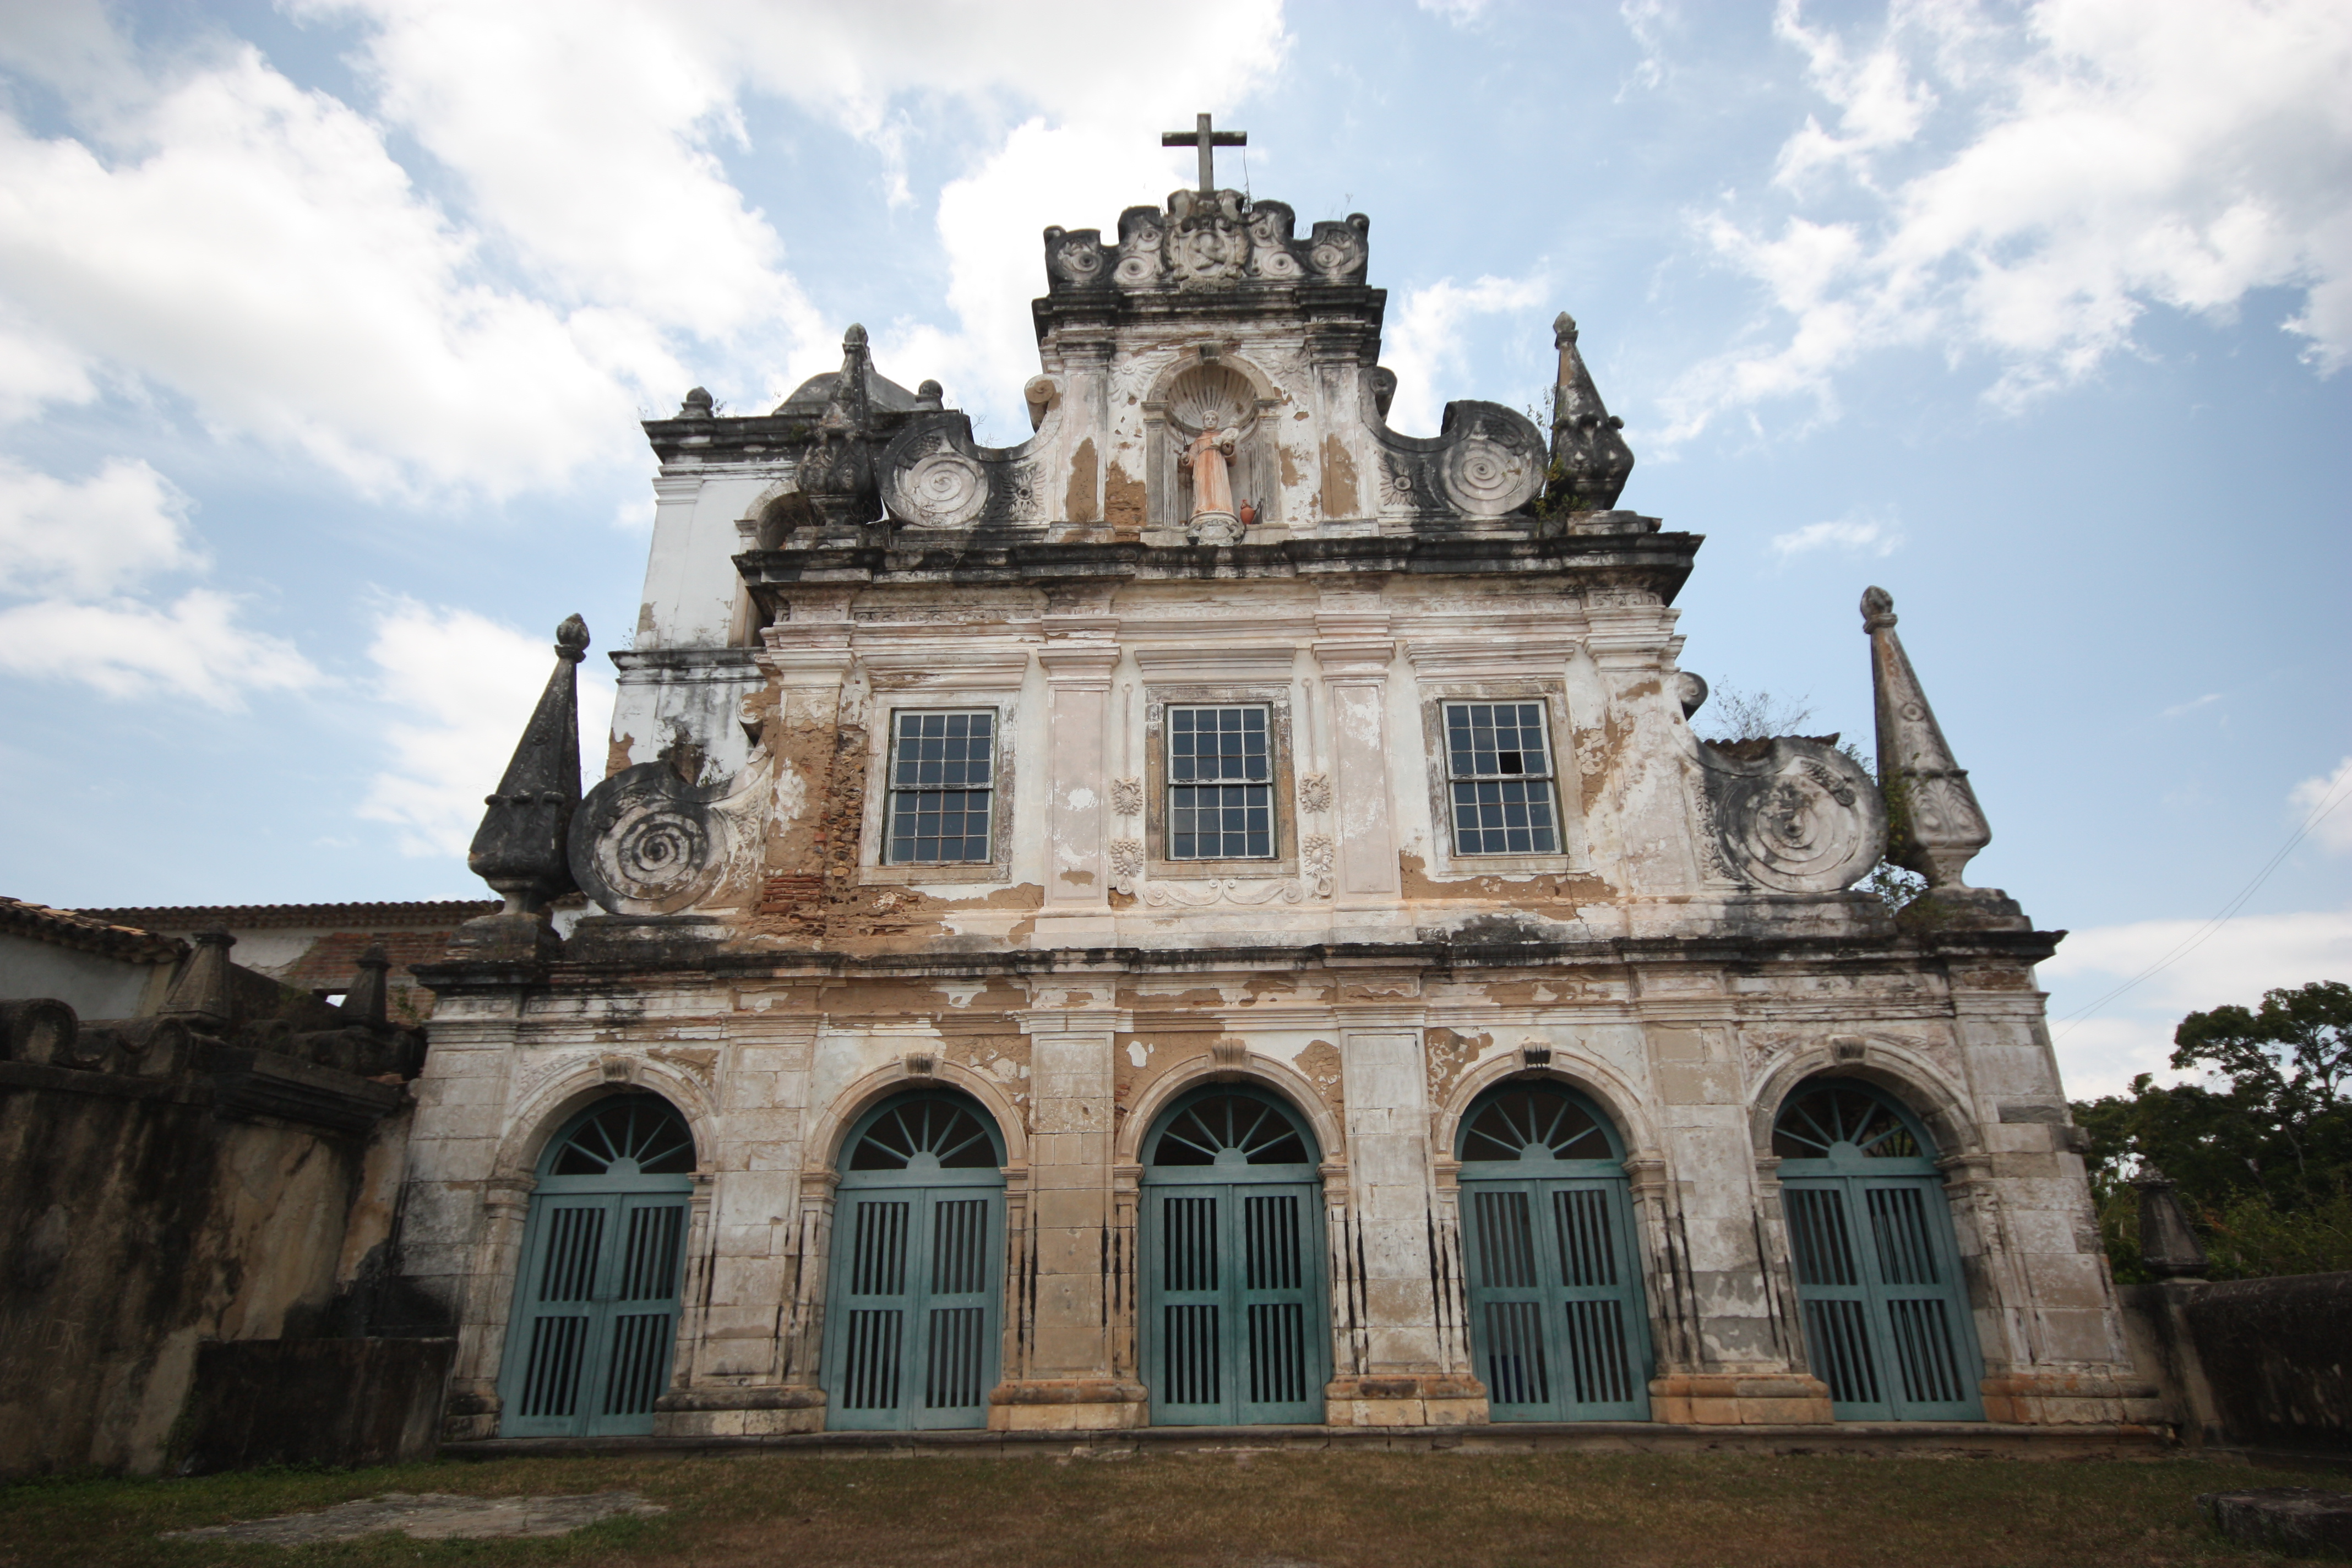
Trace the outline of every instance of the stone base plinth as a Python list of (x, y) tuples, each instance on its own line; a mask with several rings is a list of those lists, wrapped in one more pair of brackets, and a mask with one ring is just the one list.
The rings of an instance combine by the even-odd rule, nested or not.
[(2004, 1373), (1982, 1379), (1980, 1390), (1987, 1421), (2023, 1425), (2089, 1425), (2128, 1424), (2156, 1426), (2170, 1419), (2157, 1384), (2133, 1377), (2099, 1373)]
[(1649, 1385), (1654, 1421), (1691, 1426), (1747, 1426), (1831, 1424), (1833, 1420), (1830, 1392), (1825, 1383), (1806, 1373), (1702, 1374), (1676, 1373), (1654, 1378)]
[(1076, 1431), (1127, 1430), (1148, 1426), (1149, 1392), (1139, 1384), (1113, 1379), (1010, 1380), (991, 1392), (988, 1427), (999, 1431)]
[(455, 1381), (443, 1404), (440, 1427), (441, 1440), (446, 1443), (488, 1440), (498, 1437), (502, 1403), (492, 1385), (468, 1386), (467, 1381)]
[(1336, 1379), (1326, 1387), (1326, 1421), (1328, 1426), (1364, 1427), (1412, 1426), (1451, 1426), (1486, 1425), (1489, 1418), (1487, 1389), (1475, 1378), (1453, 1375), (1421, 1374), (1392, 1376), (1347, 1376)]
[(458, 926), (448, 940), (447, 957), (456, 963), (535, 965), (554, 962), (563, 956), (563, 947), (547, 919), (541, 915), (521, 913), (498, 913), (471, 919)]
[(827, 1396), (822, 1389), (800, 1386), (726, 1387), (674, 1390), (655, 1401), (654, 1435), (664, 1437), (754, 1436), (824, 1431)]

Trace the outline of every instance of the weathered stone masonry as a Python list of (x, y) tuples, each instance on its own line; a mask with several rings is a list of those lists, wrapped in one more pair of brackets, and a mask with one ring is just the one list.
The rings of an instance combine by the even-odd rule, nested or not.
[[(1772, 1424), (1831, 1420), (1773, 1130), (1792, 1094), (1826, 1078), (1885, 1091), (1926, 1140), (1964, 1290), (1953, 1343), (1969, 1384), (1946, 1404), (1996, 1422), (2110, 1423), (2154, 1415), (2129, 1367), (2032, 974), (2057, 939), (1958, 875), (1989, 836), (1877, 596), (1865, 605), (1893, 823), (1872, 778), (1820, 739), (1706, 745), (1687, 726), (1705, 686), (1678, 669), (1675, 601), (1702, 541), (1614, 506), (1632, 462), (1562, 317), (1553, 429), (1492, 403), (1454, 403), (1434, 438), (1392, 431), (1361, 216), (1297, 237), (1290, 209), (1229, 192), (1181, 192), (1101, 233), (1048, 229), (1030, 439), (987, 449), (931, 382), (911, 394), (879, 376), (856, 328), (842, 363), (764, 416), (717, 418), (702, 393), (646, 430), (663, 463), (645, 606), (623, 672), (607, 778), (570, 815), (555, 724), (535, 725), (477, 844), (509, 900), (424, 973), (437, 998), (408, 1167), (404, 1267), (459, 1325), (450, 1436), (513, 1431), (526, 1246), (551, 1142), (588, 1107), (648, 1091), (680, 1113), (695, 1142), (672, 1359), (646, 1425), (672, 1435), (809, 1431), (851, 1419), (826, 1319), (849, 1300), (848, 1150), (875, 1110), (924, 1089), (983, 1119), (1002, 1156), (1001, 1280), (984, 1422), (1003, 1429), (1131, 1427), (1173, 1399), (1176, 1317), (1145, 1310), (1178, 1281), (1158, 1138), (1211, 1085), (1281, 1105), (1312, 1149), (1316, 1413), (1333, 1425), (1449, 1425), (1503, 1416), (1495, 1378), (1522, 1375), (1475, 1308), (1501, 1276), (1468, 1211), (1465, 1122), (1512, 1086), (1564, 1085), (1608, 1125), (1612, 1161), (1558, 1180), (1622, 1194), (1641, 1386), (1620, 1404), (1667, 1423)], [(891, 851), (908, 715), (986, 719), (990, 812), (956, 855), (910, 859)], [(1202, 712), (1259, 716), (1264, 853), (1188, 854), (1179, 838), (1176, 727)], [(1544, 785), (1549, 838), (1477, 838), (1448, 725), (1504, 709), (1532, 735), (1496, 766)], [(1211, 419), (1233, 435), (1242, 543), (1199, 542), (1176, 453)], [(1855, 885), (1888, 847), (1936, 885), (1901, 926)], [(559, 943), (537, 910), (576, 880), (602, 908)]]

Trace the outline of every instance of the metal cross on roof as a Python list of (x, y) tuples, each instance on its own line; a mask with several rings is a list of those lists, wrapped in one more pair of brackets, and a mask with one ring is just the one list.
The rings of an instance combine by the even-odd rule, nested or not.
[(1219, 146), (1246, 146), (1246, 132), (1213, 132), (1211, 114), (1202, 113), (1197, 116), (1196, 129), (1192, 132), (1164, 132), (1162, 141), (1163, 147), (1195, 146), (1198, 150), (1200, 193), (1203, 195), (1213, 195), (1215, 187), (1212, 148)]

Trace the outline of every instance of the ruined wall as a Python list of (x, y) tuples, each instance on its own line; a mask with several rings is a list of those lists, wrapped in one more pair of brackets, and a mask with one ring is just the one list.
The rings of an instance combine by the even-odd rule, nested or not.
[(410, 1120), (401, 1065), (413, 1073), (421, 1041), (412, 1035), (352, 1018), (222, 960), (216, 944), (193, 961), (213, 966), (206, 1034), (178, 1016), (84, 1023), (54, 1001), (10, 1003), (0, 1037), (0, 1475), (87, 1467), (152, 1471), (173, 1463), (201, 1343), (310, 1338), (352, 1316), (338, 1287), (382, 1272), (394, 1234)]
[(2122, 1292), (2137, 1359), (2144, 1371), (2158, 1379), (2183, 1439), (2192, 1446), (2269, 1448), (2300, 1453), (2352, 1454), (2352, 1358), (2347, 1349), (2352, 1321), (2352, 1272), (2219, 1282), (2170, 1281), (2126, 1287)]

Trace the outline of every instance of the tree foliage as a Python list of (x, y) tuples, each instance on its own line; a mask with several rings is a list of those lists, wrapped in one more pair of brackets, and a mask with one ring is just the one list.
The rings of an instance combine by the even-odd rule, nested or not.
[(2133, 1079), (2130, 1094), (2074, 1104), (2074, 1117), (2088, 1137), (2086, 1158), (2118, 1277), (2137, 1274), (2137, 1194), (2128, 1179), (2151, 1165), (2171, 1177), (2221, 1277), (2352, 1268), (2352, 987), (2336, 981), (2267, 992), (2257, 1009), (2229, 1005), (2187, 1016), (2176, 1031), (2171, 1067), (2202, 1071), (2205, 1081), (2159, 1086), (2146, 1073)]

